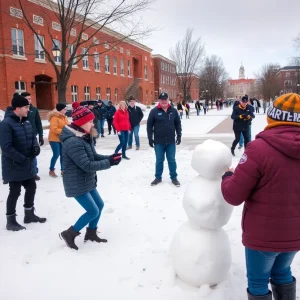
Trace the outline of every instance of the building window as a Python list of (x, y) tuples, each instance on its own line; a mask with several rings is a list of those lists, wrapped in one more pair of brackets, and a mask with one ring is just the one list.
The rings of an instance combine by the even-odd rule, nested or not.
[(116, 74), (117, 74), (117, 59), (115, 56), (113, 59), (113, 73)]
[(148, 90), (146, 90), (146, 104), (148, 104)]
[(131, 70), (130, 69), (131, 65), (129, 59), (128, 61), (127, 69), (128, 71), (128, 77), (132, 76), (131, 75)]
[(108, 49), (109, 49), (109, 43), (107, 41), (104, 45), (105, 48)]
[(115, 101), (117, 104), (118, 100), (118, 90), (116, 87), (115, 92)]
[(90, 100), (90, 87), (86, 86), (84, 88), (84, 100)]
[(14, 17), (22, 19), (23, 18), (23, 14), (21, 9), (13, 8), (15, 7), (10, 7), (10, 15)]
[(105, 57), (105, 71), (106, 73), (110, 73), (110, 58), (107, 54)]
[(148, 79), (147, 66), (144, 66), (144, 76), (145, 80), (149, 80)]
[(78, 101), (78, 86), (74, 85), (72, 85), (71, 88), (72, 102)]
[[(69, 44), (69, 53), (70, 59), (71, 57), (75, 51), (75, 45), (71, 44), (70, 46)], [(76, 54), (76, 52), (72, 61), (72, 64), (75, 65), (76, 65), (76, 57), (75, 59)]]
[[(61, 42), (59, 40), (53, 39), (53, 47), (56, 45), (60, 50), (61, 48)], [(54, 59), (55, 63), (61, 63), (61, 56), (55, 56)]]
[(75, 28), (71, 28), (70, 33), (70, 35), (76, 37), (76, 29)]
[(44, 22), (42, 17), (35, 15), (33, 15), (33, 23), (38, 24), (36, 25), (44, 26)]
[(94, 65), (95, 71), (100, 71), (100, 58), (99, 53), (95, 52), (97, 53), (94, 53)]
[(82, 39), (83, 40), (87, 41), (88, 39), (88, 34), (84, 33), (83, 32), (81, 37)]
[(290, 72), (286, 72), (286, 78), (289, 78), (290, 76)]
[(85, 69), (88, 69), (89, 67), (88, 59), (88, 55), (87, 48), (82, 48), (82, 53), (83, 57), (82, 61), (84, 70)]
[(44, 45), (44, 37), (40, 35), (34, 35), (35, 54), (35, 57), (36, 59), (45, 60), (45, 56), (44, 51), (42, 45)]
[(26, 86), (25, 82), (21, 81), (15, 81), (15, 92), (21, 93), (26, 91)]
[(120, 70), (121, 70), (120, 74), (123, 75), (124, 75), (124, 59), (121, 59), (120, 64)]
[(100, 87), (96, 87), (96, 98), (97, 100), (101, 100), (101, 88)]
[(52, 23), (52, 29), (57, 31), (61, 31), (61, 25), (59, 23), (53, 22)]
[(106, 99), (109, 100), (110, 100), (111, 96), (111, 93), (110, 88), (107, 88), (106, 91)]
[(161, 70), (163, 70), (163, 62), (161, 62)]
[(21, 56), (25, 56), (24, 49), (24, 37), (23, 30), (13, 28), (11, 29), (12, 39), (12, 44), (13, 54), (16, 55)]
[(120, 49), (120, 53), (124, 53), (124, 50), (121, 46)]

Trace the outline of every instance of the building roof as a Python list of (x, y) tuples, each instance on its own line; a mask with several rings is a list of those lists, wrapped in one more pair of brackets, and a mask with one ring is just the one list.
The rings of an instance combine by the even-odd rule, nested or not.
[(285, 69), (285, 71), (292, 70), (299, 70), (300, 68), (300, 66), (286, 66), (278, 70), (280, 71), (284, 71)]
[(165, 57), (159, 54), (152, 54), (152, 58), (154, 59), (157, 58), (168, 62), (174, 65), (176, 65), (176, 63), (168, 58)]
[(256, 79), (230, 79), (232, 80), (228, 80), (229, 84), (233, 85), (238, 84), (244, 84), (242, 83), (246, 84), (255, 83)]

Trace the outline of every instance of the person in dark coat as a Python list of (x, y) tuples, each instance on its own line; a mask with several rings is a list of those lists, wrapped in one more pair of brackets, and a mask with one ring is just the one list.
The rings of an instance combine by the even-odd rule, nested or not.
[(176, 145), (180, 145), (182, 133), (181, 121), (176, 109), (171, 106), (168, 101), (168, 93), (161, 93), (159, 96), (159, 104), (151, 110), (147, 122), (147, 134), (150, 147), (154, 148), (156, 157), (156, 165), (155, 180), (151, 184), (152, 187), (162, 182), (162, 178), (165, 156), (167, 157), (171, 181), (175, 186), (179, 187), (180, 183), (177, 178), (177, 167), (175, 158), (176, 150)]
[(106, 243), (107, 239), (101, 239), (97, 234), (97, 228), (103, 207), (104, 203), (96, 188), (97, 177), (96, 172), (101, 170), (105, 170), (120, 163), (121, 159), (121, 154), (117, 153), (109, 156), (97, 154), (95, 150), (92, 137), (97, 134), (93, 127), (94, 114), (88, 109), (84, 107), (78, 107), (73, 111), (72, 116), (73, 122), (69, 125), (65, 126), (61, 133), (60, 138), (62, 143), (62, 147), (64, 170), (63, 182), (65, 193), (67, 197), (74, 197), (76, 200), (86, 211), (78, 220), (75, 224), (68, 229), (60, 233), (60, 237), (64, 240), (68, 247), (78, 250), (75, 239), (83, 228), (88, 225), (84, 239), (85, 241), (102, 242)]
[(107, 110), (107, 116), (108, 132), (109, 132), (108, 135), (111, 135), (112, 128), (114, 133), (116, 136), (116, 130), (113, 124), (113, 119), (116, 112), (116, 110), (115, 106), (112, 105), (112, 101), (108, 101)]
[(195, 104), (195, 108), (197, 112), (197, 116), (199, 116), (201, 111), (201, 105), (199, 100), (197, 100)]
[(139, 135), (140, 123), (143, 119), (144, 115), (140, 107), (136, 106), (135, 98), (134, 96), (130, 96), (129, 100), (130, 102), (128, 108), (129, 118), (131, 126), (131, 130), (129, 134), (128, 142), (128, 146), (127, 149), (132, 149), (133, 136), (134, 134), (136, 145), (136, 150), (140, 150), (140, 142)]
[(234, 152), (237, 145), (239, 143), (241, 134), (243, 134), (244, 138), (244, 141), (245, 149), (249, 141), (249, 125), (252, 120), (255, 116), (253, 113), (253, 111), (247, 103), (248, 103), (248, 98), (244, 97), (243, 97), (239, 105), (234, 108), (232, 114), (231, 119), (233, 119), (233, 129), (235, 136), (235, 140), (234, 140), (231, 148), (231, 152), (233, 156), (235, 156), (235, 152)]
[(36, 184), (35, 180), (36, 172), (36, 168), (33, 159), (40, 154), (40, 148), (31, 124), (27, 118), (30, 106), (29, 101), (22, 96), (15, 94), (12, 100), (10, 108), (8, 108), (6, 118), (0, 124), (0, 145), (2, 152), (2, 168), (3, 180), (8, 182), (10, 190), (7, 200), (7, 207), (6, 211), (7, 221), (6, 229), (12, 231), (17, 231), (27, 229), (16, 221), (16, 204), (21, 192), (21, 187), (25, 187), (24, 206), (25, 212), (24, 223), (28, 224), (34, 222), (44, 223), (47, 218), (40, 218), (34, 214), (34, 201), (36, 190)]
[(184, 107), (182, 103), (183, 102), (179, 102), (177, 105), (177, 110), (180, 116), (180, 119), (182, 119), (183, 115)]
[(237, 206), (244, 202), (244, 208), (242, 216), (242, 241), (245, 248), (248, 283), (248, 300), (272, 300), (272, 294), (267, 287), (270, 281), (274, 299), (296, 299), (296, 279), (292, 276), (291, 264), (296, 254), (300, 249), (300, 203), (299, 199), (300, 189), (300, 96), (292, 93), (283, 95), (276, 99), (268, 111), (267, 116), (268, 125), (263, 132), (259, 133), (254, 141), (249, 144), (235, 171), (231, 169), (225, 172), (222, 182), (222, 191), (224, 199), (230, 204)]
[(107, 109), (106, 105), (101, 101), (103, 100), (98, 100), (97, 105), (95, 108), (96, 111), (97, 109), (98, 115), (97, 125), (98, 137), (99, 137), (100, 133), (102, 138), (105, 137), (104, 134), (104, 127), (105, 121), (107, 118)]

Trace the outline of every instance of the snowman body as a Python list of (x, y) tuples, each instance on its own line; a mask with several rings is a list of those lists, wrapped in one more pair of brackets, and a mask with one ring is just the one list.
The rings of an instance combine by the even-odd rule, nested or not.
[(208, 140), (195, 148), (192, 160), (192, 166), (199, 175), (192, 180), (188, 185), (185, 192), (183, 202), (183, 206), (188, 217), (188, 221), (182, 225), (176, 233), (172, 241), (170, 251), (172, 263), (175, 271), (179, 278), (191, 285), (199, 287), (204, 284), (215, 285), (226, 279), (231, 263), (231, 252), (229, 240), (226, 233), (222, 228), (229, 220), (234, 208), (225, 202), (221, 192), (221, 178), (224, 170), (230, 167), (232, 163), (232, 157), (228, 148), (224, 144), (212, 140)]

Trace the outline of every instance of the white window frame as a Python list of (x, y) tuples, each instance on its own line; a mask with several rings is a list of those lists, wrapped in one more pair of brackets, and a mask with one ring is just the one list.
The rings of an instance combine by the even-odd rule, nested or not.
[(85, 101), (89, 101), (90, 99), (90, 87), (88, 86), (84, 86), (84, 99)]
[[(22, 94), (20, 93), (25, 92), (26, 92), (26, 83), (23, 81), (15, 81), (15, 92)], [(22, 84), (24, 85), (24, 89), (22, 89)], [(17, 89), (16, 86), (16, 82), (17, 84)]]
[[(20, 56), (25, 57), (24, 37), (24, 33), (23, 30), (15, 28), (11, 28), (12, 43), (13, 55), (16, 56)], [(13, 32), (14, 33), (16, 38), (14, 40), (13, 36)], [(14, 46), (16, 47), (16, 51), (14, 51)], [(17, 53), (14, 53), (15, 52)]]
[(116, 75), (117, 75), (117, 58), (115, 57), (113, 57), (113, 74)]
[(82, 49), (82, 53), (83, 57), (82, 59), (83, 69), (89, 70), (89, 67), (88, 54), (87, 48), (83, 47)]
[(77, 33), (76, 29), (75, 28), (71, 28), (70, 33), (70, 35), (76, 37)]
[(16, 8), (12, 7), (10, 7), (10, 16), (15, 17), (21, 19), (23, 18), (23, 14), (21, 9)]
[(110, 88), (106, 88), (106, 100), (112, 100), (110, 99), (111, 95), (111, 89)]
[(145, 64), (144, 69), (144, 76), (145, 80), (148, 80), (148, 74), (147, 67)]
[(57, 31), (61, 31), (61, 24), (60, 24), (56, 22), (52, 21), (52, 29)]
[[(70, 44), (69, 47), (69, 56), (70, 58), (72, 54), (73, 54), (75, 46), (74, 44)], [(74, 58), (72, 62), (73, 67), (75, 64), (76, 66), (76, 60), (77, 60), (74, 56)], [(76, 54), (75, 55), (76, 57)]]
[(71, 92), (72, 102), (74, 102), (78, 101), (78, 86), (76, 85), (72, 85), (71, 88)]
[(129, 59), (127, 62), (127, 73), (128, 77), (131, 77), (131, 62)]
[(286, 72), (286, 78), (289, 78), (290, 76), (290, 72)]
[(107, 41), (104, 45), (105, 49), (109, 49), (110, 47), (109, 48), (109, 43)]
[[(55, 39), (53, 39), (53, 45), (54, 47), (54, 43), (60, 50), (61, 48), (61, 42), (59, 40)], [(57, 64), (61, 64), (61, 56), (58, 56), (54, 57), (54, 62)]]
[(105, 58), (105, 72), (110, 74), (110, 59), (109, 55), (106, 55)]
[[(34, 35), (34, 39), (35, 55), (35, 59), (38, 60), (45, 61), (45, 54), (43, 49), (44, 41), (44, 36), (38, 35)], [(39, 40), (42, 40), (42, 45)], [(39, 36), (39, 39), (38, 38)]]
[(99, 72), (100, 70), (100, 54), (97, 52), (95, 52), (94, 55), (94, 67), (95, 71)]
[(124, 74), (124, 59), (121, 59), (120, 64), (120, 75), (123, 76), (124, 76), (125, 72)]
[(120, 53), (124, 53), (124, 50), (121, 46), (120, 49)]
[(33, 14), (33, 23), (41, 26), (44, 26), (44, 21), (43, 17), (39, 16)]
[(96, 100), (101, 100), (101, 88), (100, 87), (96, 87)]

